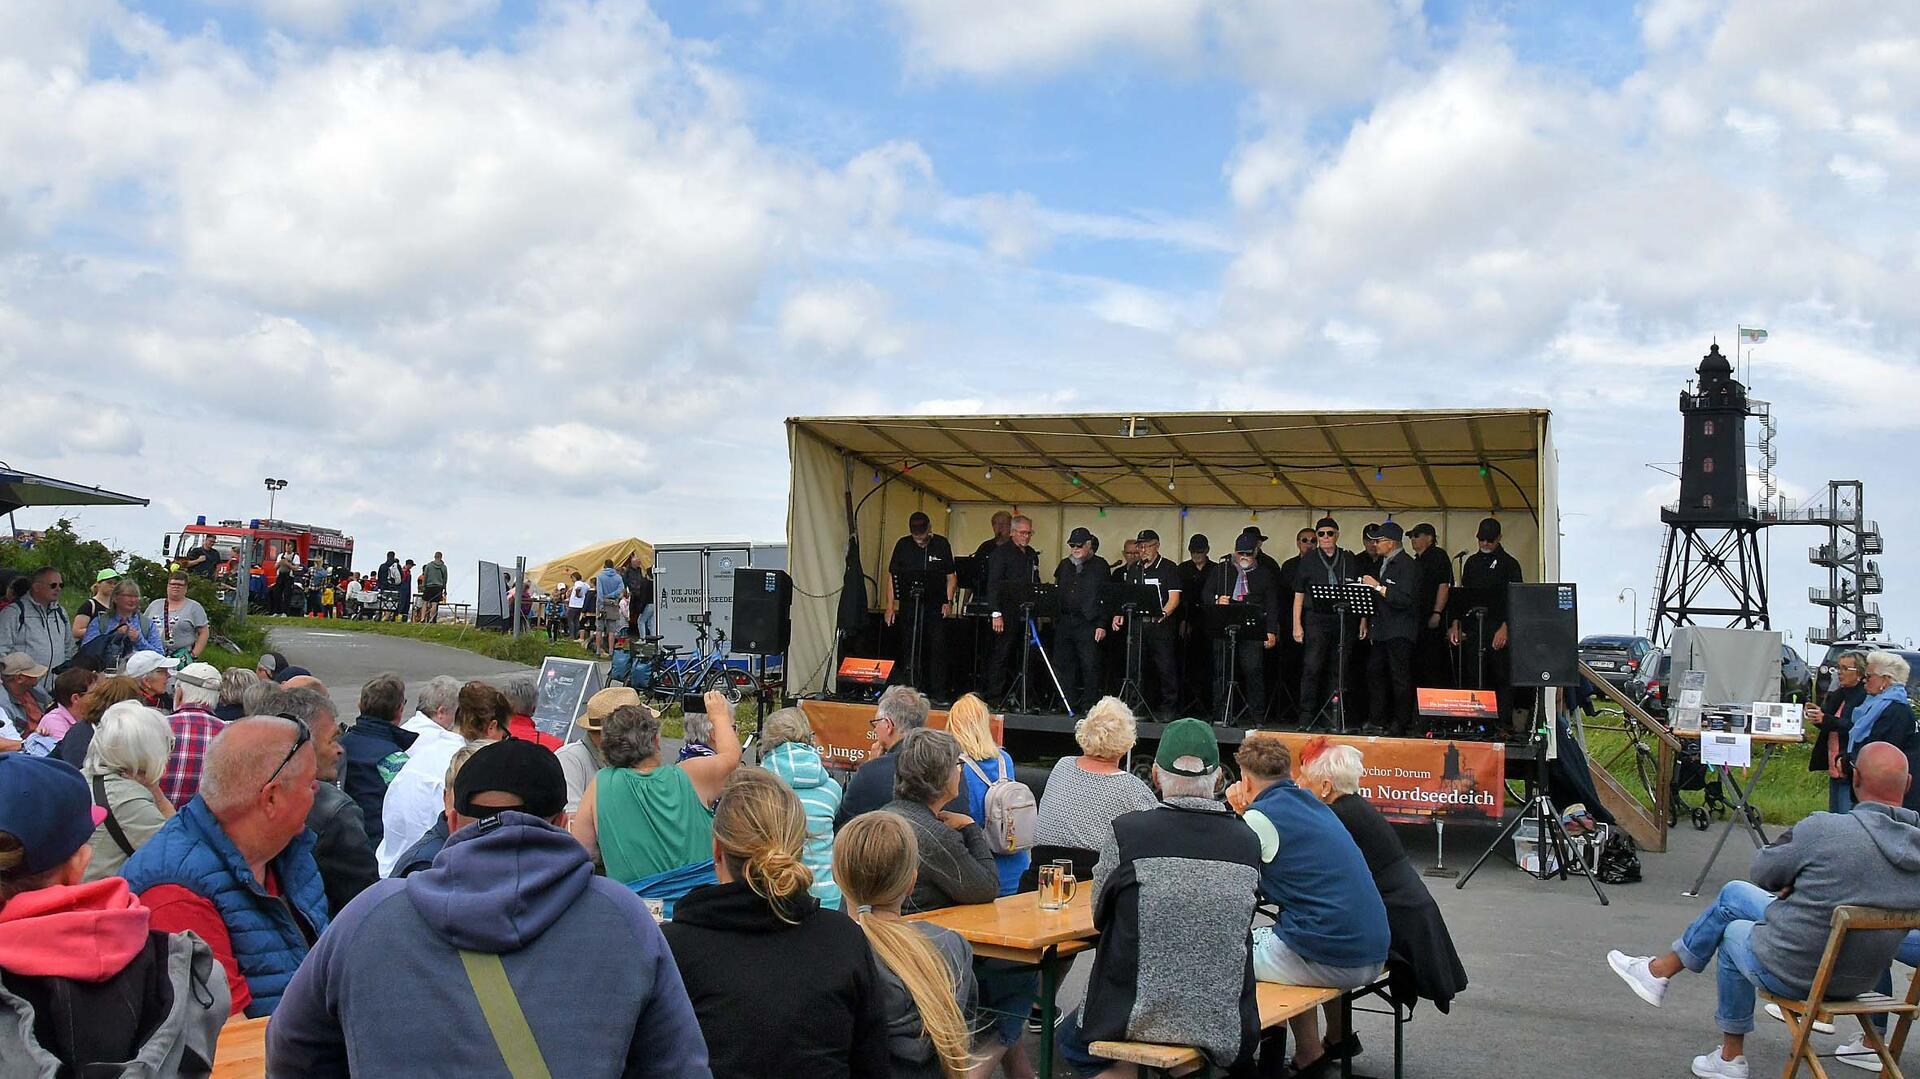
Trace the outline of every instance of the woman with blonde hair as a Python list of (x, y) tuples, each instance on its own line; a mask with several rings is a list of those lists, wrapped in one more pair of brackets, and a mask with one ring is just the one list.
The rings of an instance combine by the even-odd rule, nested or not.
[(106, 810), (105, 818), (93, 830), (90, 842), (93, 853), (82, 880), (92, 881), (118, 875), (126, 860), (149, 840), (176, 811), (159, 786), (173, 747), (174, 737), (165, 714), (132, 700), (112, 705), (101, 716), (81, 770), (90, 787), (94, 804)]
[(695, 888), (678, 901), (672, 921), (662, 927), (706, 1039), (713, 1077), (727, 1079), (777, 1075), (799, 1079), (889, 1076), (891, 1072), (882, 986), (872, 951), (858, 926), (840, 912), (822, 907), (809, 891), (813, 879), (801, 858), (806, 836), (806, 817), (796, 793), (766, 770), (748, 767), (728, 775), (712, 818), (712, 851), (718, 883)]
[[(966, 803), (960, 810), (984, 826), (987, 820), (985, 803), (988, 788), (999, 780), (1016, 778), (1011, 755), (996, 744), (992, 735), (990, 711), (983, 698), (968, 692), (949, 708), (947, 730), (959, 744), (963, 757), (961, 798)], [(1012, 853), (994, 853), (1000, 883), (999, 894), (1003, 896), (1018, 891), (1021, 878), (1030, 863), (1031, 851), (1023, 849)]]
[(902, 817), (878, 811), (857, 817), (839, 833), (833, 855), (835, 875), (879, 964), (891, 1057), (895, 1079), (960, 1079), (974, 1067), (967, 1016), (975, 997), (971, 946), (957, 932), (928, 922), (904, 922), (900, 910), (915, 881), (918, 853), (914, 830)]

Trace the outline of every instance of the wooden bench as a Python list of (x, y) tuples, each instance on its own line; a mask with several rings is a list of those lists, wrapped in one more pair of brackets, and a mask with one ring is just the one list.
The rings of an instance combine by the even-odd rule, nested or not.
[[(1088, 1046), (1093, 1056), (1139, 1065), (1154, 1074), (1177, 1078), (1203, 1071), (1209, 1064), (1199, 1049), (1187, 1046), (1118, 1041), (1097, 1041)], [(1261, 1030), (1271, 1029), (1315, 1008), (1337, 1000), (1341, 995), (1339, 990), (1260, 982), (1255, 985)]]
[(268, 1017), (253, 1018), (236, 1017), (228, 1021), (223, 1027), (219, 1036), (211, 1079), (259, 1079), (266, 1074), (264, 1041), (268, 1022)]

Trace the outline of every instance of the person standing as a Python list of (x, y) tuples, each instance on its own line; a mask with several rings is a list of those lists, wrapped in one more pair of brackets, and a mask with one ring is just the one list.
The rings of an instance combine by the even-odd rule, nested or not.
[(1484, 616), (1475, 619), (1472, 629), (1463, 630), (1463, 612), (1456, 613), (1449, 630), (1449, 643), (1462, 648), (1463, 670), (1462, 682), (1473, 681), (1473, 688), (1494, 688), (1503, 721), (1515, 722), (1511, 685), (1508, 616), (1508, 585), (1525, 581), (1519, 563), (1501, 546), (1502, 526), (1496, 518), (1483, 518), (1477, 529), (1478, 552), (1467, 558), (1460, 573), (1460, 588), (1476, 590), (1484, 607)]
[(440, 604), (444, 601), (448, 582), (448, 571), (442, 552), (436, 551), (431, 560), (421, 568), (422, 601), (421, 621), (431, 624), (438, 622)]
[[(1134, 630), (1141, 637), (1142, 673), (1144, 681), (1146, 668), (1151, 667), (1154, 673), (1154, 698), (1162, 716), (1172, 718), (1179, 709), (1180, 689), (1177, 659), (1177, 623), (1175, 617), (1181, 602), (1180, 572), (1176, 565), (1159, 554), (1159, 535), (1152, 529), (1142, 529), (1137, 536), (1137, 561), (1127, 572), (1126, 580), (1128, 584), (1152, 586), (1157, 593), (1157, 610), (1136, 612), (1134, 616), (1138, 623)], [(1117, 632), (1123, 628), (1125, 616), (1115, 615), (1111, 628)]]
[(588, 588), (580, 573), (576, 570), (569, 570), (567, 578), (563, 586), (566, 590), (566, 620), (565, 631), (567, 636), (575, 638), (584, 646), (582, 623)]
[(147, 620), (156, 625), (166, 653), (189, 663), (200, 658), (207, 644), (210, 633), (209, 616), (203, 605), (187, 596), (188, 573), (177, 570), (169, 574), (165, 596), (150, 603), (146, 611)]
[(73, 639), (76, 644), (85, 639), (87, 627), (93, 618), (111, 613), (113, 606), (112, 596), (120, 575), (117, 570), (109, 567), (98, 571), (89, 597), (72, 619)]
[(1864, 681), (1866, 669), (1866, 652), (1851, 649), (1834, 660), (1836, 681), (1832, 690), (1818, 708), (1807, 708), (1806, 729), (1812, 744), (1808, 765), (1809, 771), (1824, 771), (1828, 773), (1829, 813), (1843, 813), (1851, 811), (1853, 804), (1848, 749), (1853, 716), (1868, 694)]
[(643, 635), (654, 636), (654, 581), (650, 571), (643, 563), (640, 554), (636, 552), (629, 556), (624, 572), (624, 578), (629, 600), (628, 632), (630, 639)]
[(1233, 559), (1219, 563), (1216, 570), (1205, 579), (1196, 612), (1207, 605), (1251, 604), (1262, 612), (1260, 627), (1239, 632), (1230, 663), (1227, 654), (1228, 642), (1224, 636), (1213, 642), (1213, 695), (1216, 705), (1228, 697), (1227, 677), (1231, 665), (1244, 689), (1251, 727), (1261, 725), (1268, 709), (1264, 658), (1278, 643), (1282, 625), (1278, 584), (1271, 569), (1259, 561), (1257, 536), (1244, 532), (1237, 537)]
[(1376, 612), (1369, 624), (1369, 733), (1389, 733), (1402, 737), (1416, 737), (1417, 710), (1412, 667), (1414, 645), (1420, 623), (1418, 566), (1401, 548), (1402, 528), (1397, 522), (1389, 521), (1378, 526), (1375, 541), (1379, 556), (1378, 564), (1360, 581), (1376, 592)]
[(1032, 584), (1038, 581), (1037, 554), (1030, 546), (1033, 530), (1032, 519), (1023, 515), (1011, 517), (1008, 542), (994, 549), (989, 558), (985, 589), (991, 609), (991, 627), (994, 637), (988, 674), (987, 689), (989, 698), (999, 699), (1009, 691), (1017, 649), (1028, 647), (1027, 628), (1018, 607), (1003, 608), (1005, 589), (1009, 586)]
[[(909, 516), (907, 535), (900, 538), (894, 546), (883, 583), (885, 624), (895, 626), (904, 596), (909, 621), (901, 626), (901, 641), (895, 652), (912, 660), (905, 672), (905, 683), (923, 688), (935, 701), (948, 699), (948, 665), (946, 620), (951, 616), (958, 583), (952, 550), (946, 537), (931, 532), (929, 516), (917, 511)], [(919, 639), (918, 653), (914, 655), (910, 641), (917, 628)], [(917, 596), (911, 594), (916, 584), (920, 590)]]
[(200, 545), (191, 549), (182, 567), (188, 572), (208, 580), (215, 579), (218, 568), (224, 559), (211, 534), (202, 534)]
[[(1317, 585), (1342, 585), (1358, 578), (1354, 556), (1338, 546), (1340, 531), (1338, 523), (1328, 515), (1315, 523), (1315, 547), (1300, 558), (1292, 614), (1294, 640), (1302, 645), (1301, 722), (1312, 724), (1346, 681), (1347, 668), (1342, 666), (1343, 659), (1350, 661), (1351, 644), (1357, 640), (1366, 620), (1346, 615), (1344, 626), (1337, 612), (1319, 609), (1311, 600), (1311, 588)], [(1344, 729), (1344, 715), (1339, 726)]]
[[(1314, 529), (1306, 526), (1296, 533), (1296, 550), (1287, 560), (1278, 563), (1281, 594), (1283, 632), (1280, 644), (1275, 650), (1278, 655), (1277, 667), (1279, 684), (1284, 686), (1289, 697), (1300, 688), (1302, 673), (1302, 646), (1291, 634), (1292, 610), (1298, 587), (1301, 559), (1314, 548), (1315, 540)], [(1304, 722), (1307, 717), (1300, 715), (1301, 702), (1295, 700), (1290, 702), (1297, 719)]]
[[(1187, 700), (1196, 714), (1210, 714), (1214, 703), (1212, 671), (1213, 653), (1207, 633), (1201, 603), (1194, 601), (1184, 605), (1178, 619), (1180, 680)], [(1192, 598), (1200, 597), (1205, 589), (1210, 573), (1223, 563), (1210, 559), (1210, 541), (1204, 534), (1196, 533), (1188, 540), (1188, 559), (1178, 566), (1182, 595)]]
[(596, 575), (597, 609), (596, 629), (589, 651), (598, 651), (603, 645), (605, 654), (612, 655), (621, 619), (619, 611), (621, 598), (626, 588), (624, 576), (616, 569), (612, 558), (607, 558)]
[(1449, 688), (1454, 684), (1448, 652), (1446, 612), (1454, 580), (1452, 561), (1437, 543), (1437, 531), (1433, 523), (1421, 522), (1407, 532), (1408, 545), (1419, 573), (1420, 588), (1416, 611), (1420, 618), (1420, 627), (1416, 638), (1414, 658), (1415, 685), (1420, 687)]
[(75, 644), (72, 634), (72, 618), (59, 601), (64, 578), (58, 567), (47, 565), (31, 572), (27, 593), (0, 613), (0, 655), (23, 652), (48, 671), (39, 681), (39, 689), (50, 691), (53, 677), (51, 669), (64, 666), (74, 652)]
[(1053, 574), (1062, 610), (1054, 625), (1054, 664), (1070, 711), (1081, 713), (1101, 694), (1100, 644), (1108, 634), (1100, 614), (1100, 588), (1108, 579), (1108, 564), (1092, 552), (1095, 539), (1086, 527), (1075, 527), (1068, 537), (1068, 556), (1061, 561)]

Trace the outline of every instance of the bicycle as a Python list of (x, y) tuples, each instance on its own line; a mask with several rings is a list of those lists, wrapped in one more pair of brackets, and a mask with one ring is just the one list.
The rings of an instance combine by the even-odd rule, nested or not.
[[(753, 678), (749, 672), (725, 665), (728, 654), (726, 631), (710, 626), (710, 616), (694, 615), (687, 620), (696, 629), (696, 643), (690, 654), (683, 645), (659, 645), (659, 635), (629, 639), (628, 672), (621, 681), (660, 708), (680, 702), (684, 696), (696, 696), (710, 690), (718, 690), (734, 705), (753, 692)], [(653, 650), (651, 657), (640, 654), (642, 647)]]

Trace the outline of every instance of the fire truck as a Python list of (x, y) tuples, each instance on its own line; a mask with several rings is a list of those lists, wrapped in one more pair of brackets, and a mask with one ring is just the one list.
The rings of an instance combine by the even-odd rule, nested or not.
[(278, 560), (283, 553), (294, 557), (295, 565), (327, 580), (344, 576), (351, 566), (354, 540), (339, 530), (275, 519), (223, 520), (211, 525), (203, 515), (177, 533), (168, 533), (163, 540), (163, 562), (170, 565), (183, 564), (194, 549), (203, 545), (203, 538), (211, 536), (222, 557), (215, 576), (224, 589), (234, 584), (239, 553), (244, 541), (252, 540), (248, 576), (258, 579), (259, 584), (250, 586), (250, 593), (270, 587), (278, 575)]

